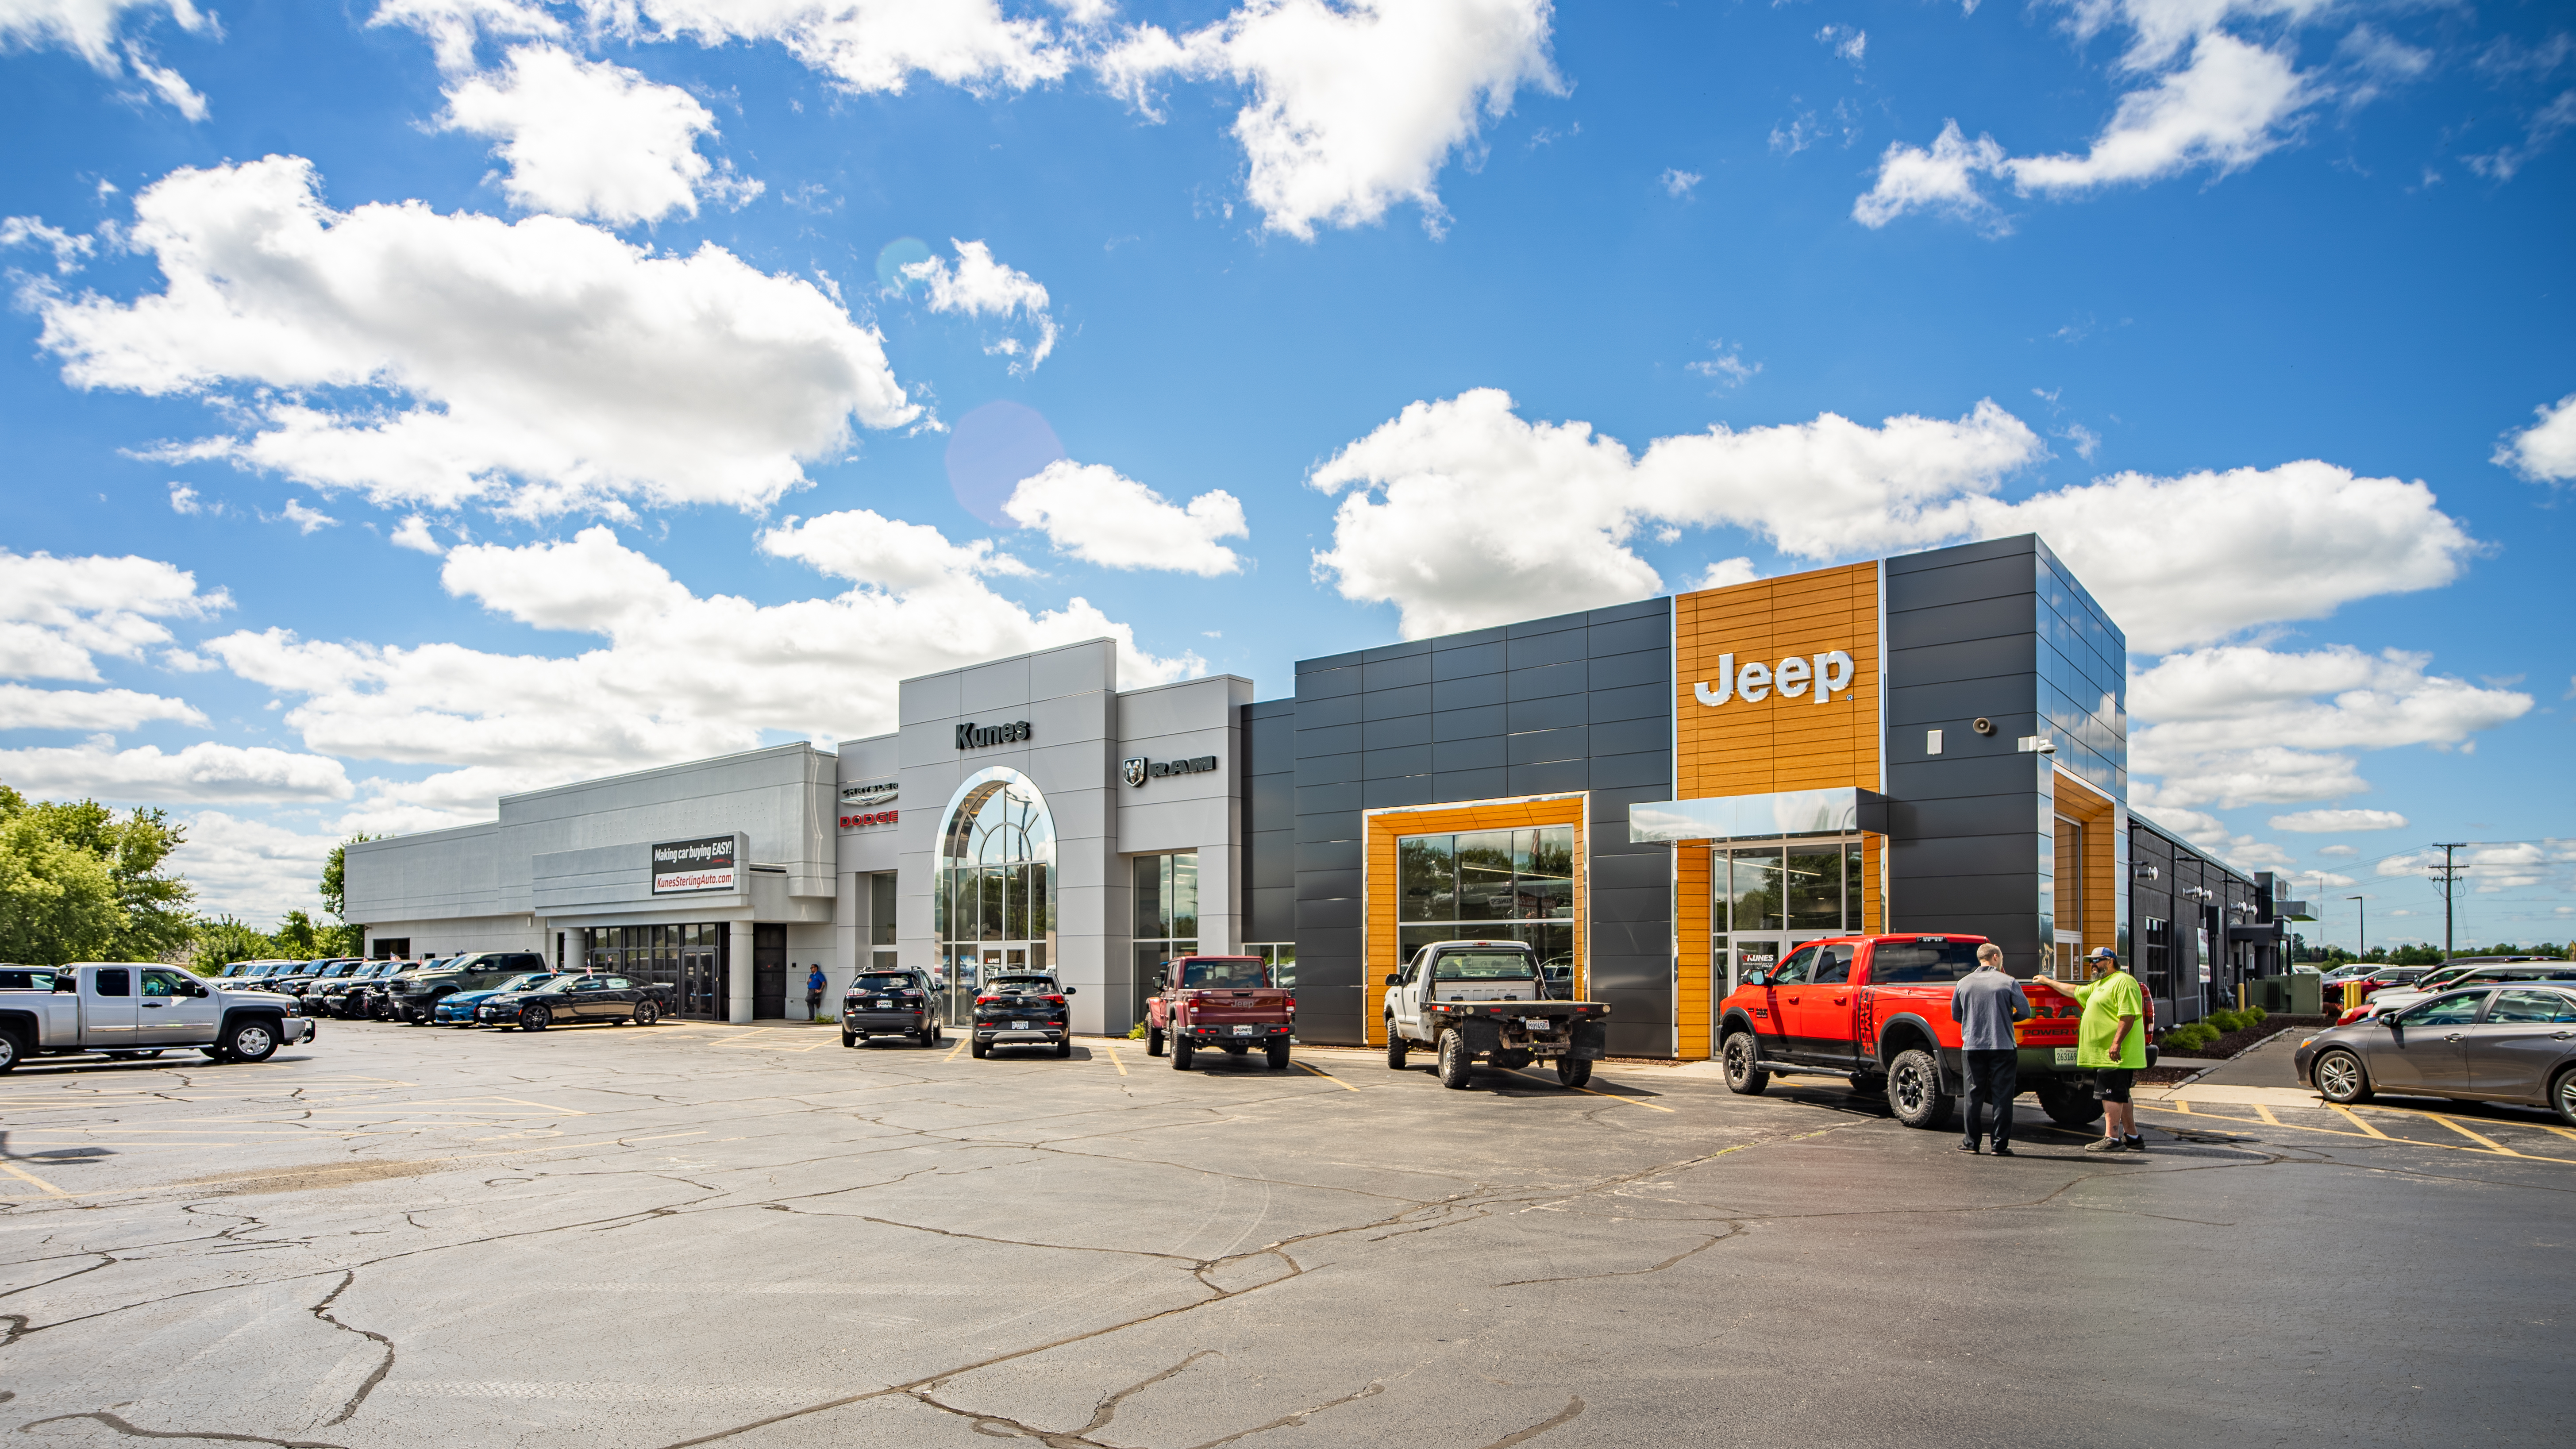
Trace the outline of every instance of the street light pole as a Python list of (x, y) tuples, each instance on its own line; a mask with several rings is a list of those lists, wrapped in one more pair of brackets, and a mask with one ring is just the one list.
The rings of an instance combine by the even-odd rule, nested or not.
[(2357, 905), (2359, 950), (2356, 957), (2366, 957), (2366, 897), (2359, 895), (2346, 897)]

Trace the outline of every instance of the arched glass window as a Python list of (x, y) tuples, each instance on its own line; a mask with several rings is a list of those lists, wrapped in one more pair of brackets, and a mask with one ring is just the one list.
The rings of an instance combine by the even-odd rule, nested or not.
[(1050, 969), (1055, 961), (1056, 901), (1056, 839), (1051, 816), (1037, 787), (1013, 769), (995, 767), (977, 771), (956, 790), (942, 819), (935, 869), (934, 900), (942, 981), (950, 996), (950, 1023), (963, 1024), (979, 983), (993, 972), (1009, 968)]

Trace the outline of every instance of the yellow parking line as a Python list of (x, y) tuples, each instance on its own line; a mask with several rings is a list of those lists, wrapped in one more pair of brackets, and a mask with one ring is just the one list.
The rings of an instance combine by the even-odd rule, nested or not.
[(957, 1044), (942, 1058), (943, 1062), (955, 1060), (958, 1054), (966, 1050), (971, 1040), (971, 1035), (961, 1035)]
[(1301, 1061), (1294, 1061), (1292, 1065), (1341, 1086), (1346, 1090), (1356, 1092), (1360, 1090), (1350, 1083)]
[[(2479, 1148), (2467, 1145), (2394, 1138), (2356, 1119), (2363, 1130), (2358, 1132), (2297, 1124), (2281, 1124), (2284, 1130), (2378, 1139), (2401, 1145), (2437, 1150), (2453, 1150), (2485, 1153)], [(2212, 1113), (2190, 1114), (2198, 1121), (2226, 1121), (2252, 1125), (2264, 1125), (2254, 1118)], [(2502, 1148), (2503, 1154), (2530, 1160), (2576, 1165), (2576, 1158), (2557, 1158), (2518, 1153)], [(2139, 1103), (2138, 1106), (2151, 1110), (2170, 1111), (2177, 1108), (2155, 1103)], [(2428, 1113), (2411, 1113), (2407, 1115), (2432, 1116)]]
[(59, 1198), (68, 1198), (74, 1195), (41, 1179), (11, 1163), (0, 1161), (0, 1170), (33, 1185), (48, 1195)]
[(2572, 1139), (2576, 1139), (2576, 1130), (2552, 1125), (2540, 1124), (2534, 1125), (2543, 1125), (2544, 1129), (2555, 1134)]
[(2173, 1109), (2184, 1115), (2196, 1115), (2188, 1100), (2176, 1099), (2172, 1103)]
[(1104, 1042), (1100, 1048), (1116, 1068), (1119, 1075), (1124, 1076), (1129, 1075), (1128, 1069), (1124, 1066), (1123, 1061), (1114, 1047)]
[(2349, 1121), (2367, 1135), (2385, 1140), (2395, 1140), (2350, 1109), (2341, 1105), (2329, 1103), (2331, 1109)]
[(2448, 1117), (2435, 1114), (2427, 1114), (2435, 1121), (2490, 1150), (2500, 1154), (2521, 1157), (2525, 1155), (2503, 1146), (2489, 1138), (2469, 1129)]
[(2269, 1106), (2257, 1103), (2254, 1107), (2265, 1123), (2276, 1126), (2282, 1125)]

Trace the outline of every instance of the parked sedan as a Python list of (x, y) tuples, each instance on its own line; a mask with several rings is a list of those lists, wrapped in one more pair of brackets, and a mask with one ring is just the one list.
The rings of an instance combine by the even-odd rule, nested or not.
[(476, 1020), (484, 1024), (535, 1032), (557, 1025), (600, 1023), (652, 1025), (660, 1018), (660, 1006), (653, 989), (620, 976), (599, 974), (557, 975), (536, 986), (516, 991), (497, 991), (476, 1006)]
[(869, 971), (856, 976), (845, 994), (841, 1018), (841, 1038), (847, 1048), (874, 1037), (909, 1036), (925, 1047), (938, 1047), (944, 1036), (928, 974), (917, 970)]
[(1058, 1058), (1071, 1056), (1068, 999), (1076, 989), (1060, 985), (1051, 974), (1005, 972), (989, 978), (982, 993), (974, 999), (970, 1053), (981, 1060), (996, 1046), (1053, 1045)]
[(432, 1010), (432, 1024), (460, 1028), (472, 1028), (481, 1024), (476, 1012), (481, 1003), (505, 992), (529, 991), (563, 973), (551, 972), (527, 972), (511, 978), (495, 987), (477, 991), (459, 991), (442, 998)]
[(2339, 1026), (2405, 1009), (2445, 991), (2522, 981), (2576, 981), (2576, 963), (2537, 957), (2490, 957), (2457, 961), (2427, 975), (2415, 983), (2373, 992), (2361, 1007), (2345, 1012), (2338, 1020)]
[(2302, 1079), (2328, 1101), (2342, 1105), (2366, 1101), (2381, 1092), (2546, 1106), (2576, 1127), (2576, 984), (2508, 983), (2446, 992), (2407, 1008), (2330, 1028), (2301, 1042), (2293, 1059)]

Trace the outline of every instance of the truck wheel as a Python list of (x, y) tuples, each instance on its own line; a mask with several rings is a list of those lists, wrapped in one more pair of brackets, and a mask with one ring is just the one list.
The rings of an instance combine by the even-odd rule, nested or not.
[(233, 1061), (255, 1063), (264, 1061), (275, 1053), (278, 1043), (276, 1029), (266, 1019), (254, 1018), (236, 1023), (226, 1028), (222, 1044), (226, 1056)]
[(1166, 1033), (1161, 1030), (1149, 1028), (1147, 1035), (1147, 1053), (1149, 1057), (1160, 1057), (1165, 1054), (1166, 1042)]
[(1453, 1089), (1464, 1089), (1469, 1083), (1472, 1063), (1461, 1033), (1452, 1029), (1441, 1034), (1438, 1046), (1438, 1076), (1442, 1086)]
[(2086, 1129), (2103, 1115), (2102, 1104), (2078, 1083), (2058, 1080), (2040, 1084), (2033, 1089), (2042, 1108), (2054, 1123), (2067, 1129)]
[(1756, 1042), (1749, 1032), (1736, 1032), (1725, 1039), (1722, 1052), (1722, 1060), (1725, 1082), (1732, 1093), (1747, 1095), (1758, 1095), (1765, 1091), (1771, 1074), (1760, 1067)]
[(1924, 1130), (1942, 1130), (1951, 1124), (1954, 1099), (1940, 1090), (1937, 1060), (1931, 1052), (1917, 1048), (1900, 1053), (1889, 1069), (1887, 1099), (1895, 1116), (1904, 1126)]
[(1399, 1035), (1390, 1017), (1386, 1022), (1387, 1036), (1387, 1066), (1393, 1070), (1406, 1070), (1410, 1045), (1409, 1041)]
[(0, 1029), (0, 1075), (14, 1070), (25, 1055), (25, 1049), (14, 1030)]
[(1590, 1059), (1580, 1059), (1569, 1056), (1557, 1058), (1556, 1068), (1561, 1084), (1568, 1088), (1581, 1088), (1586, 1086), (1592, 1075), (1593, 1063)]
[(2321, 1055), (2311, 1068), (2317, 1091), (2329, 1102), (2344, 1105), (2366, 1102), (2374, 1095), (2366, 1071), (2357, 1057), (2348, 1051), (2332, 1050)]
[(1175, 1035), (1171, 1043), (1171, 1064), (1174, 1071), (1186, 1071), (1191, 1068), (1194, 1052), (1194, 1044), (1187, 1039)]
[(1273, 1041), (1267, 1046), (1268, 1067), (1274, 1071), (1285, 1071), (1290, 1064), (1290, 1046), (1287, 1039), (1281, 1038)]

